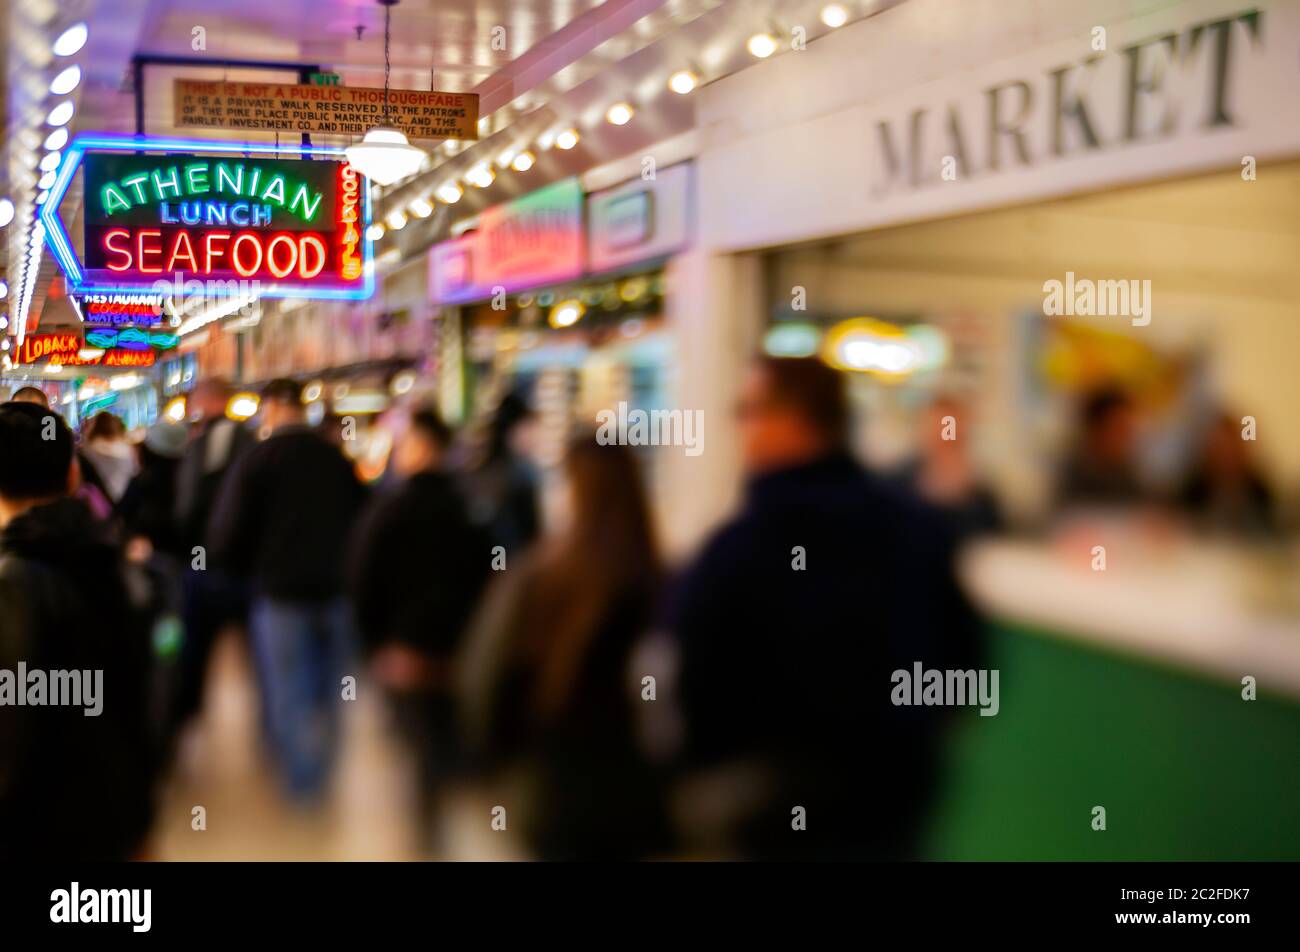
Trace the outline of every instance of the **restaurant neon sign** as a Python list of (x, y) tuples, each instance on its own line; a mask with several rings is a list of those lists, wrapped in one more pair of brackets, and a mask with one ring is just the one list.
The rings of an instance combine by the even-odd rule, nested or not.
[[(258, 297), (368, 298), (374, 291), (373, 243), (364, 237), (370, 214), (367, 181), (346, 163), (342, 149), (293, 145), (278, 146), (165, 138), (81, 136), (71, 143), (41, 216), (49, 243), (73, 293), (83, 295), (165, 290), (193, 279), (219, 289), (240, 282), (254, 283)], [(58, 210), (77, 169), (83, 170), (86, 199), (84, 256), (78, 259)]]

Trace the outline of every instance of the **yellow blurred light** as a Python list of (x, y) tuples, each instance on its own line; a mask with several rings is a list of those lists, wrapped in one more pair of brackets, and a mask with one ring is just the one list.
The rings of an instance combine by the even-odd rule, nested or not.
[(471, 169), (465, 176), (467, 182), (478, 188), (487, 188), (495, 181), (496, 174), (493, 168), (489, 164), (484, 164)]
[(580, 140), (580, 136), (576, 129), (568, 129), (561, 132), (556, 136), (555, 141), (556, 147), (562, 150), (570, 150), (574, 148)]
[(566, 328), (575, 324), (585, 315), (585, 307), (579, 300), (569, 299), (557, 303), (549, 313), (548, 320), (553, 328)]
[(833, 29), (844, 25), (848, 20), (848, 12), (842, 5), (835, 3), (824, 6), (820, 13), (820, 18), (825, 25)]
[(521, 172), (525, 172), (531, 169), (535, 162), (535, 155), (530, 151), (525, 150), (514, 157), (511, 163), (511, 167), (516, 171)]
[(853, 318), (839, 323), (830, 328), (823, 341), (822, 356), (825, 362), (841, 370), (870, 373), (887, 380), (903, 379), (919, 368), (920, 356), (917, 346), (900, 327), (874, 318)]
[(625, 125), (633, 119), (634, 111), (632, 106), (624, 101), (613, 105), (607, 110), (606, 115), (607, 121), (614, 125), (619, 126)]
[(226, 415), (233, 420), (242, 421), (249, 419), (257, 413), (260, 403), (259, 397), (255, 394), (246, 392), (234, 394), (228, 402), (226, 409)]
[(777, 49), (777, 40), (769, 34), (763, 33), (751, 36), (747, 43), (747, 49), (754, 56), (758, 58), (766, 58), (772, 55)]
[(434, 205), (425, 198), (420, 198), (410, 202), (409, 209), (417, 218), (426, 218), (434, 211)]
[(435, 193), (436, 197), (441, 201), (447, 204), (453, 204), (459, 201), (463, 194), (463, 189), (456, 183), (450, 182), (444, 184), (437, 189)]
[(181, 423), (185, 421), (187, 409), (186, 398), (183, 396), (177, 396), (168, 402), (164, 408), (163, 415), (169, 421), (175, 423)]
[(669, 88), (674, 92), (681, 95), (686, 95), (693, 91), (698, 84), (698, 77), (691, 70), (682, 70), (672, 74), (669, 80)]

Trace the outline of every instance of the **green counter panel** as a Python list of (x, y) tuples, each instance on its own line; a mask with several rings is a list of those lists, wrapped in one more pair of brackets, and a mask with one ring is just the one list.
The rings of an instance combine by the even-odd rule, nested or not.
[[(1238, 687), (1053, 636), (1005, 626), (991, 629), (992, 666), (1000, 669), (1001, 712), (995, 717), (979, 717), (974, 710), (963, 712), (950, 752), (949, 774), (932, 820), (925, 852), (929, 858), (959, 860), (1225, 860), (1300, 859), (1300, 704), (1267, 695), (1267, 672), (1251, 672), (1263, 685), (1259, 700), (1244, 701)], [(1091, 826), (1094, 805), (1106, 807), (1107, 830), (1095, 832)]]

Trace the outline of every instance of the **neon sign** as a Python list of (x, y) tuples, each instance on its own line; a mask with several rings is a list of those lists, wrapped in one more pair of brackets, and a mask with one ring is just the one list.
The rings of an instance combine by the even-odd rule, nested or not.
[(135, 293), (107, 295), (101, 294), (85, 295), (80, 298), (80, 307), (83, 323), (89, 327), (119, 327), (125, 325), (153, 327), (163, 323), (163, 295), (155, 293)]
[(165, 350), (175, 348), (179, 340), (175, 333), (157, 332), (130, 328), (120, 330), (104, 329), (91, 329), (86, 332), (86, 344), (91, 347), (108, 349), (116, 347), (139, 351), (150, 349)]
[[(82, 136), (70, 144), (50, 196), (40, 211), (47, 239), (68, 280), (70, 291), (83, 296), (157, 292), (160, 285), (197, 280), (217, 289), (254, 284), (259, 297), (368, 298), (374, 290), (373, 243), (364, 237), (370, 214), (367, 182), (346, 163), (341, 149), (210, 142), (193, 140)], [(84, 169), (84, 259), (77, 258), (57, 210), (78, 168)]]
[(21, 364), (30, 364), (42, 361), (67, 366), (145, 367), (154, 365), (156, 359), (156, 350), (148, 345), (141, 349), (132, 348), (126, 345), (105, 347), (92, 344), (89, 337), (85, 345), (77, 333), (48, 333), (27, 335), (19, 345), (17, 351), (17, 361)]

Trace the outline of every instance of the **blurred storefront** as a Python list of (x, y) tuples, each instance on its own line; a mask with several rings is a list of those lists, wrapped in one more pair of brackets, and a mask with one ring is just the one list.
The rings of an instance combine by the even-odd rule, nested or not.
[(557, 462), (573, 422), (593, 419), (597, 410), (624, 402), (644, 408), (668, 404), (673, 351), (664, 323), (665, 301), (670, 292), (664, 262), (690, 242), (694, 168), (681, 164), (585, 196), (577, 179), (566, 180), (482, 213), (458, 236), (434, 247), (430, 254), (430, 295), (441, 310), (436, 361), (440, 374), (440, 405), (449, 420), (477, 421), (509, 392), (523, 396), (539, 413), (537, 456), (544, 465)]
[[(678, 261), (670, 318), (681, 360), (682, 404), (724, 421), (751, 353), (818, 354), (852, 375), (858, 449), (883, 466), (905, 457), (922, 408), (937, 394), (954, 394), (970, 408), (982, 460), (1004, 502), (1028, 516), (1049, 514), (1052, 476), (1077, 395), (1100, 382), (1120, 383), (1158, 426), (1143, 432), (1138, 449), (1157, 472), (1186, 454), (1186, 422), (1217, 411), (1266, 423), (1271, 433), (1257, 451), (1273, 484), (1288, 492), (1300, 485), (1300, 426), (1291, 356), (1300, 346), (1294, 264), (1300, 257), (1300, 125), (1275, 121), (1293, 112), (1300, 6), (1283, 2), (1037, 4), (1028, 0), (913, 0), (819, 40), (808, 52), (774, 58), (700, 90), (700, 244)], [(999, 542), (976, 550), (965, 577), (991, 623), (991, 665), (1016, 673), (998, 722), (955, 753), (957, 768), (934, 839), (935, 856), (968, 857), (998, 837), (1000, 858), (1130, 855), (1109, 843), (1064, 813), (1087, 808), (1043, 792), (1087, 788), (1087, 803), (1123, 802), (1149, 856), (1176, 850), (1180, 826), (1218, 822), (1233, 802), (1258, 802), (1262, 813), (1231, 822), (1239, 855), (1268, 855), (1277, 832), (1300, 830), (1300, 812), (1273, 792), (1225, 781), (1204, 786), (1204, 807), (1171, 808), (1131, 766), (1159, 763), (1160, 778), (1258, 776), (1270, 757), (1243, 720), (1239, 684), (1266, 679), (1279, 738), (1300, 725), (1300, 615), (1294, 543), (1200, 545), (1180, 530), (1123, 517), (1053, 541)], [(704, 458), (678, 460), (684, 493), (671, 516), (678, 543), (699, 541), (734, 496), (740, 469), (725, 426), (714, 426)], [(1144, 297), (1117, 311), (1062, 315), (1048, 305), (1053, 281), (1072, 289), (1076, 280), (1121, 282)], [(1146, 723), (1152, 702), (1177, 711), (1181, 736), (1219, 736), (1215, 750), (1155, 751), (1113, 725)], [(1062, 700), (1054, 692), (1086, 670), (1096, 691)], [(1107, 574), (1088, 562), (1098, 543), (1123, 565)]]
[[(1300, 425), (1291, 414), (1279, 354), (1294, 349), (1296, 291), (1284, 275), (1300, 243), (1292, 210), (1300, 127), (1273, 122), (1289, 105), (1295, 67), (1282, 53), (1300, 33), (1300, 9), (1287, 3), (1102, 4), (1052, 11), (1030, 2), (962, 4), (915, 0), (820, 39), (813, 54), (778, 57), (701, 89), (698, 121), (709, 133), (699, 158), (701, 242), (681, 265), (689, 285), (677, 299), (685, 403), (723, 417), (748, 353), (821, 353), (853, 374), (862, 450), (883, 465), (902, 458), (916, 410), (942, 391), (969, 401), (1003, 497), (1031, 513), (1046, 501), (1049, 452), (1062, 438), (1052, 425), (1069, 398), (1107, 371), (1138, 383), (1157, 412), (1175, 377), (1192, 389), (1214, 385), (1226, 404), (1275, 421), (1268, 462), (1279, 478), (1300, 483)], [(1155, 317), (1097, 316), (1057, 322), (1044, 315), (1045, 281), (1150, 280)], [(698, 538), (736, 481), (735, 454), (708, 464), (700, 506), (680, 515), (683, 533)], [(1200, 359), (1212, 341), (1217, 355), (1213, 367)]]

